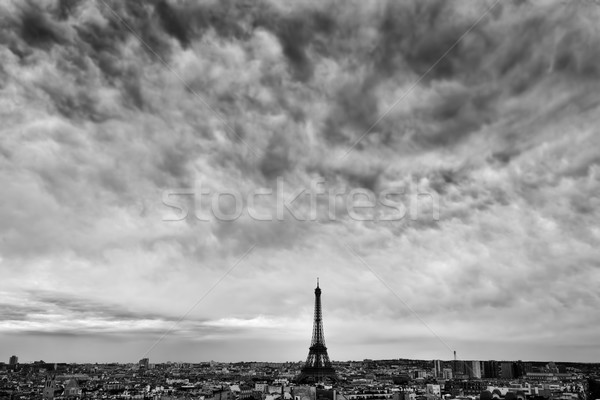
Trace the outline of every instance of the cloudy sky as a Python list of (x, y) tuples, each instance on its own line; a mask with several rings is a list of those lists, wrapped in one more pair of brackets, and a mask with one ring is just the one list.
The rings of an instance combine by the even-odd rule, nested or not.
[[(374, 358), (451, 358), (454, 349), (462, 359), (507, 359), (598, 361), (600, 354), (600, 26), (600, 5), (596, 1), (509, 0), (493, 1), (383, 0), (361, 1), (41, 0), (1, 0), (0, 5), (0, 191), (0, 361), (16, 353), (22, 361), (135, 362), (146, 355), (152, 361), (303, 360), (307, 355), (311, 332), (315, 281), (318, 276), (323, 290), (324, 328), (330, 357), (335, 360)], [(384, 192), (395, 205), (349, 210), (347, 205), (379, 199)], [(351, 198), (351, 192), (374, 195)]]

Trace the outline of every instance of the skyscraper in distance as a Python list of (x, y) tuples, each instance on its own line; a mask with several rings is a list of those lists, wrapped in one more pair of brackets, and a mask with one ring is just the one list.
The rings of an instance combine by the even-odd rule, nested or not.
[(441, 378), (442, 376), (442, 361), (440, 360), (433, 360), (434, 367), (433, 370), (434, 376), (437, 378)]
[(481, 362), (476, 360), (477, 361), (470, 361), (470, 367), (468, 372), (470, 378), (481, 378), (482, 376)]

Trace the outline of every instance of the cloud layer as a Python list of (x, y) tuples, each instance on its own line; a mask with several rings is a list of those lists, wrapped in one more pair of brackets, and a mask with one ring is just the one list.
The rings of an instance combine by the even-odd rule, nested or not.
[[(22, 360), (136, 361), (169, 329), (176, 328), (149, 353), (152, 360), (294, 360), (304, 358), (310, 338), (314, 279), (321, 276), (327, 339), (332, 359), (411, 357), (451, 358), (451, 348), (466, 358), (596, 360), (598, 356), (600, 201), (600, 100), (598, 96), (600, 69), (599, 7), (592, 2), (509, 1), (488, 9), (492, 2), (423, 0), (397, 2), (185, 1), (28, 1), (0, 1), (0, 100), (1, 104), (0, 179), (4, 207), (0, 208), (0, 263), (4, 277), (0, 282), (0, 336)], [(419, 217), (390, 221), (356, 221), (342, 211), (331, 221), (325, 204), (318, 202), (317, 221), (299, 221), (286, 214), (283, 221), (255, 221), (245, 212), (235, 221), (198, 221), (191, 212), (184, 220), (166, 222), (177, 210), (162, 203), (164, 192), (201, 186), (212, 191), (274, 189), (283, 181), (286, 197), (318, 180), (326, 190), (347, 193), (354, 189), (428, 193), (439, 200), (439, 220), (431, 219), (431, 203), (422, 202)], [(276, 201), (258, 196), (256, 209), (275, 214)], [(176, 198), (191, 207), (189, 195)], [(232, 205), (223, 201), (223, 212), (232, 212)]]

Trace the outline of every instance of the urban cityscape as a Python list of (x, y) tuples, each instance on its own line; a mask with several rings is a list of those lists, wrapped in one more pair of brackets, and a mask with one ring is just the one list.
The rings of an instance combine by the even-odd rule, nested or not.
[(0, 0), (0, 400), (600, 400), (600, 0)]
[(351, 400), (385, 399), (400, 400), (471, 399), (526, 399), (545, 400), (550, 399), (575, 400), (599, 398), (600, 381), (590, 378), (600, 373), (600, 364), (509, 361), (419, 360), (396, 359), (331, 362), (340, 380), (335, 383), (317, 385), (295, 384), (294, 380), (304, 365), (298, 362), (280, 363), (254, 362), (224, 363), (210, 361), (191, 364), (173, 362), (153, 364), (146, 358), (131, 364), (74, 364), (38, 362), (20, 364), (11, 357), (12, 363), (0, 363), (0, 399), (176, 399), (232, 400), (236, 399), (273, 400), (284, 398), (302, 400), (308, 399)]

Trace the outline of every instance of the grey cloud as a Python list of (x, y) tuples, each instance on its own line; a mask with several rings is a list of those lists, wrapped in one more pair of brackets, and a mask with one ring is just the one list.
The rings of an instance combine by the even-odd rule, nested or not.
[(27, 1), (20, 17), (21, 33), (22, 38), (30, 45), (38, 47), (47, 48), (55, 44), (59, 45), (64, 44), (68, 41), (64, 29), (64, 27), (51, 20), (47, 14), (35, 2)]
[(24, 321), (29, 319), (31, 314), (35, 313), (36, 314), (42, 313), (46, 311), (45, 307), (39, 306), (26, 306), (9, 303), (0, 304), (0, 318), (4, 321)]
[(183, 13), (179, 10), (173, 8), (168, 2), (163, 0), (156, 3), (156, 10), (159, 16), (161, 22), (166, 32), (167, 32), (177, 39), (178, 39), (182, 46), (187, 47), (190, 42), (190, 33), (187, 25), (187, 21), (185, 21), (185, 13)]
[(59, 0), (57, 6), (56, 10), (56, 14), (59, 20), (65, 20), (75, 12), (78, 6), (83, 0)]
[[(181, 304), (215, 281), (253, 244), (258, 245), (182, 330), (217, 336), (253, 335), (249, 321), (259, 313), (276, 318), (298, 310), (310, 330), (310, 288), (305, 298), (298, 286), (308, 275), (327, 274), (332, 284), (328, 307), (332, 335), (371, 312), (392, 334), (412, 317), (345, 249), (348, 242), (423, 316), (447, 324), (449, 337), (460, 337), (494, 322), (488, 314), (524, 321), (547, 306), (558, 317), (582, 315), (599, 302), (591, 283), (596, 275), (599, 166), (597, 128), (598, 36), (594, 29), (597, 10), (589, 5), (506, 3), (494, 10), (345, 157), (340, 157), (485, 10), (479, 3), (433, 1), (324, 3), (126, 1), (108, 3), (176, 72), (172, 73), (101, 3), (62, 0), (55, 2), (12, 2), (3, 13), (1, 100), (15, 98), (25, 105), (3, 116), (0, 181), (7, 206), (0, 209), (1, 263), (11, 272), (1, 284), (32, 297), (32, 303), (20, 308), (6, 301), (0, 313), (21, 323), (40, 310), (55, 310), (65, 316), (135, 325), (141, 321), (172, 322)], [(313, 178), (325, 178), (327, 188), (367, 188), (377, 192), (394, 187), (419, 188), (440, 197), (440, 221), (424, 218), (385, 223), (361, 222), (340, 216), (335, 222), (305, 223), (292, 220), (260, 222), (244, 218), (230, 223), (197, 221), (192, 216), (180, 223), (163, 223), (162, 190), (191, 187), (197, 178), (214, 190), (233, 187), (244, 194), (258, 187), (271, 187), (282, 176), (291, 191), (306, 187)], [(34, 276), (45, 276), (39, 285), (46, 290), (65, 281), (61, 294), (25, 291)], [(240, 318), (242, 327), (210, 326), (218, 316)], [(548, 326), (542, 317), (522, 333), (525, 340)], [(135, 326), (131, 330), (156, 334), (160, 328)], [(372, 332), (357, 323), (357, 332), (366, 337)], [(235, 134), (202, 101), (221, 114)], [(578, 332), (565, 335), (564, 342), (577, 340)], [(244, 294), (222, 302), (227, 293)], [(95, 284), (106, 289), (104, 295), (95, 291)], [(497, 341), (510, 340), (499, 331)]]
[(277, 177), (280, 177), (293, 168), (294, 166), (291, 153), (292, 151), (291, 147), (288, 143), (295, 139), (289, 137), (293, 135), (293, 132), (283, 132), (279, 134), (275, 134), (270, 140), (260, 164), (260, 170), (265, 177), (266, 178), (271, 180)]
[(177, 320), (177, 317), (173, 316), (145, 312), (133, 311), (126, 306), (107, 302), (101, 302), (87, 298), (83, 298), (57, 292), (31, 291), (30, 295), (33, 301), (41, 303), (40, 305), (33, 308), (33, 310), (55, 308), (58, 313), (67, 313), (77, 318), (81, 318), (87, 316), (116, 321), (149, 320), (159, 320), (173, 322)]

